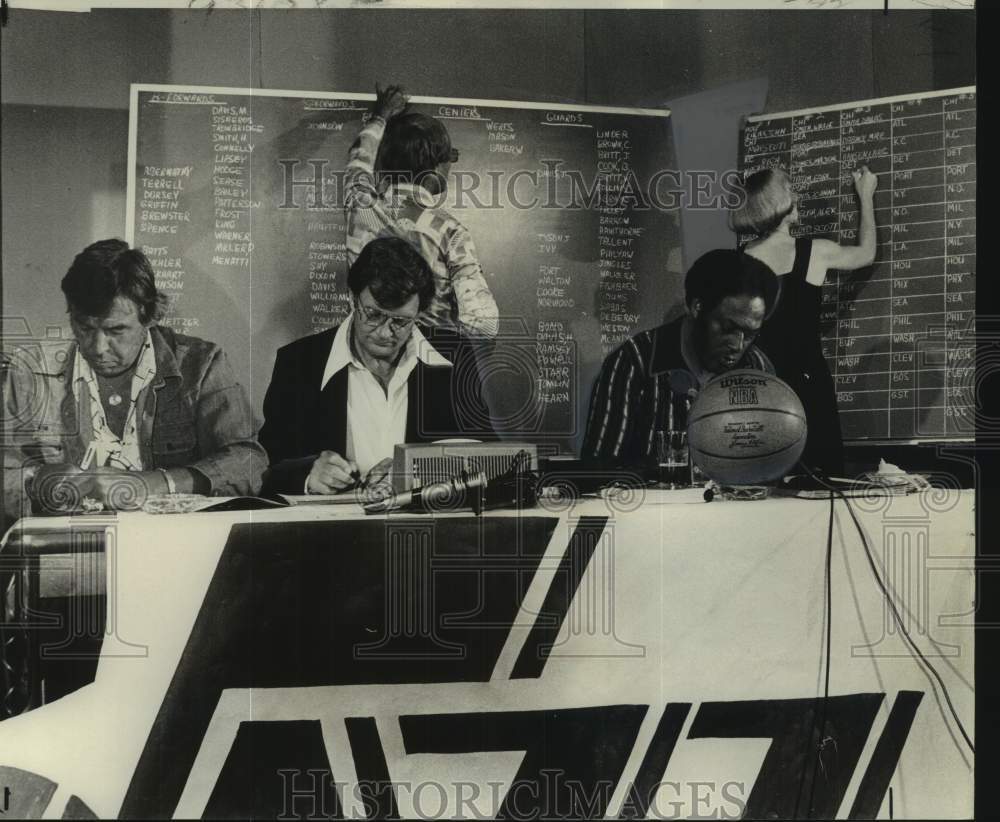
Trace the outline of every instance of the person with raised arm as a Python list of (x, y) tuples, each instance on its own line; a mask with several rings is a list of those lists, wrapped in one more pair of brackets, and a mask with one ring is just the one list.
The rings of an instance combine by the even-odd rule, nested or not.
[(424, 325), (453, 329), (471, 338), (489, 341), (496, 337), (499, 323), (497, 305), (482, 268), (473, 239), (468, 229), (442, 206), (452, 164), (459, 158), (445, 126), (437, 119), (408, 109), (407, 98), (399, 86), (391, 85), (383, 90), (378, 87), (375, 105), (350, 150), (345, 177), (346, 244), (349, 266), (372, 239), (394, 235), (408, 241), (425, 258), (434, 276), (434, 294), (419, 318)]
[(793, 235), (792, 230), (799, 220), (798, 199), (787, 173), (779, 168), (759, 170), (745, 178), (745, 202), (730, 213), (730, 227), (738, 233), (755, 235), (743, 251), (768, 265), (778, 277), (779, 291), (774, 310), (769, 314), (757, 338), (757, 344), (773, 362), (778, 376), (790, 385), (802, 401), (807, 416), (808, 438), (801, 462), (832, 477), (844, 472), (843, 442), (834, 382), (820, 344), (821, 291), (830, 270), (854, 271), (872, 265), (876, 255), (876, 228), (873, 197), (879, 180), (865, 165), (851, 173), (860, 208), (857, 245), (842, 245), (827, 239)]

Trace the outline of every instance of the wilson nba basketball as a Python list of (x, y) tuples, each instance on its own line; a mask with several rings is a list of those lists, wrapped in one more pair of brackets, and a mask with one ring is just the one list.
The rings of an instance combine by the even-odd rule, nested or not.
[(758, 371), (745, 369), (727, 372), (713, 379), (700, 391), (691, 408), (688, 423), (688, 441), (692, 461), (709, 477), (722, 485), (751, 485), (765, 483), (782, 477), (796, 464), (805, 446), (807, 427), (804, 409), (798, 397), (788, 385), (777, 377)]

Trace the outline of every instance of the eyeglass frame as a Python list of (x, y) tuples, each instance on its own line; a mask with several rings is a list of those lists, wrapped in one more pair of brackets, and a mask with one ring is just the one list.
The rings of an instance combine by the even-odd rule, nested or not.
[[(416, 321), (417, 317), (407, 318), (391, 314), (377, 307), (370, 307), (363, 304), (359, 295), (351, 295), (360, 320), (374, 332), (387, 323), (390, 332), (394, 337), (398, 337), (411, 328)], [(372, 320), (372, 314), (376, 315), (377, 319)]]

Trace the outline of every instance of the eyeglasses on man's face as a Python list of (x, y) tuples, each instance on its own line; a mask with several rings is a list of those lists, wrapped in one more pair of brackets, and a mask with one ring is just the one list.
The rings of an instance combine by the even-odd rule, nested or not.
[(383, 324), (387, 324), (390, 331), (395, 335), (401, 334), (409, 329), (415, 321), (415, 317), (403, 317), (387, 313), (376, 307), (365, 305), (357, 296), (353, 301), (363, 323), (374, 330), (380, 328)]

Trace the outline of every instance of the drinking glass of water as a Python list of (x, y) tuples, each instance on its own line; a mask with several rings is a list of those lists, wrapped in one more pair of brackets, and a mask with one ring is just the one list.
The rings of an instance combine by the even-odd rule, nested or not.
[(686, 430), (670, 429), (655, 432), (655, 442), (659, 475), (659, 483), (664, 487), (673, 489), (690, 487), (691, 482), (687, 436)]

